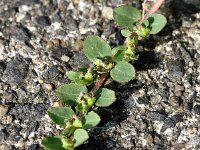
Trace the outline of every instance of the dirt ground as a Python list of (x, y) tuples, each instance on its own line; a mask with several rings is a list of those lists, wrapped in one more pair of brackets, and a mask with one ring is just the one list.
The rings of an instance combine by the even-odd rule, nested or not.
[[(121, 28), (115, 23), (112, 16), (112, 12), (114, 8), (122, 4), (128, 4), (141, 9), (141, 1), (131, 0), (19, 0), (0, 0), (0, 119), (0, 150), (38, 150), (43, 149), (40, 144), (43, 137), (49, 135), (54, 135), (62, 129), (52, 123), (47, 114), (47, 109), (52, 106), (56, 106), (58, 102), (55, 93), (55, 88), (64, 83), (70, 83), (64, 73), (83, 65), (89, 65), (89, 61), (84, 56), (82, 50), (83, 41), (89, 35), (98, 35), (105, 39), (112, 47), (123, 44), (124, 39), (120, 33)], [(200, 4), (199, 0), (167, 0), (159, 12), (165, 15), (168, 20), (166, 27), (158, 34), (150, 37), (146, 40), (139, 43), (137, 52), (140, 56), (138, 61), (132, 62), (137, 71), (136, 79), (124, 85), (113, 82), (106, 86), (116, 91), (117, 100), (110, 108), (100, 108), (96, 110), (100, 115), (102, 120), (98, 127), (90, 131), (90, 137), (89, 141), (76, 149), (83, 150), (169, 150), (173, 149), (196, 150), (200, 150), (200, 30)]]

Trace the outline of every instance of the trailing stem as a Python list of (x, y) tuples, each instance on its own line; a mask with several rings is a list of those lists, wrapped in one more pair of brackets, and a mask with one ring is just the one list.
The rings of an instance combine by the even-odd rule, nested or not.
[(92, 89), (90, 92), (90, 93), (94, 93), (94, 96), (95, 94), (103, 84), (104, 83), (106, 79), (109, 74), (109, 72), (105, 72), (107, 73), (103, 73)]
[[(139, 22), (139, 23), (143, 22), (147, 17), (148, 19), (148, 16), (156, 12), (160, 7), (165, 0), (157, 0), (154, 5), (153, 5), (149, 11), (148, 12), (146, 4), (148, 0), (144, 0), (144, 2), (142, 4), (142, 17), (140, 21)], [(147, 11), (147, 13), (144, 12)]]

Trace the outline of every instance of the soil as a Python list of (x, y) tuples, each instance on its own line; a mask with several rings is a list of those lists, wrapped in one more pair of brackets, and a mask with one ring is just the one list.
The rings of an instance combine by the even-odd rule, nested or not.
[[(0, 3), (0, 150), (39, 150), (44, 148), (40, 145), (43, 136), (54, 135), (62, 129), (51, 122), (47, 114), (47, 108), (58, 105), (58, 100), (55, 94), (55, 89), (60, 85), (69, 82), (65, 74), (72, 69), (76, 69), (83, 65), (88, 66), (90, 63), (83, 54), (82, 49), (84, 39), (89, 35), (98, 35), (105, 39), (113, 47), (123, 43), (124, 39), (120, 33), (121, 28), (113, 21), (112, 14), (113, 9), (122, 4), (128, 4), (141, 9), (141, 1), (124, 0), (19, 0), (1, 0)], [(137, 71), (137, 75), (135, 79), (124, 85), (113, 82), (105, 86), (116, 91), (117, 101), (111, 106), (107, 108), (99, 108), (95, 111), (101, 116), (101, 123), (89, 132), (90, 138), (85, 144), (76, 149), (81, 150), (164, 150), (173, 149), (196, 150), (200, 149), (200, 37), (200, 5), (199, 0), (167, 0), (159, 11), (169, 19), (166, 27), (158, 34), (150, 37), (146, 40), (139, 43), (137, 52), (140, 56), (138, 61), (132, 62)]]

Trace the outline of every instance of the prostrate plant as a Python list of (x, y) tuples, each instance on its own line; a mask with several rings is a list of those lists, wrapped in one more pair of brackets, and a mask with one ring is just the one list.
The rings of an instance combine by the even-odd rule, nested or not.
[[(57, 107), (48, 109), (48, 114), (52, 121), (64, 128), (63, 130), (59, 135), (51, 137), (47, 137), (43, 139), (42, 143), (48, 150), (72, 150), (85, 142), (89, 137), (88, 130), (98, 125), (101, 119), (98, 114), (91, 110), (95, 107), (109, 107), (116, 99), (115, 92), (109, 89), (102, 87), (109, 75), (113, 80), (123, 84), (135, 78), (135, 70), (132, 64), (128, 62), (139, 59), (135, 52), (139, 40), (142, 40), (146, 38), (151, 34), (155, 34), (162, 30), (166, 23), (166, 18), (160, 14), (150, 14), (152, 13), (144, 14), (146, 0), (143, 4), (143, 10), (142, 14), (138, 9), (125, 5), (118, 7), (114, 9), (114, 18), (117, 23), (124, 28), (121, 32), (124, 37), (126, 37), (125, 44), (112, 49), (104, 40), (97, 36), (88, 36), (84, 43), (84, 53), (86, 56), (93, 64), (90, 68), (82, 67), (77, 71), (70, 71), (67, 75), (72, 82), (72, 83), (60, 86), (56, 91), (57, 96), (63, 103), (65, 107)], [(88, 90), (88, 86), (95, 84), (91, 90)], [(150, 12), (154, 12), (157, 10), (150, 10)]]

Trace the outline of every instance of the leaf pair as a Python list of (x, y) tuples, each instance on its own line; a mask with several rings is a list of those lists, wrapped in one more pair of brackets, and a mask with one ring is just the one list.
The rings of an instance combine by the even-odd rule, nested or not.
[(49, 137), (44, 138), (42, 142), (43, 145), (50, 150), (60, 150), (73, 149), (84, 143), (84, 142), (88, 140), (89, 136), (87, 131), (83, 129), (76, 129), (74, 133), (74, 137), (75, 143), (72, 142), (74, 141), (68, 141), (63, 137), (59, 136)]
[[(99, 115), (92, 111), (85, 116), (83, 123), (83, 129), (76, 129), (74, 133), (74, 140), (72, 141), (68, 141), (63, 137), (56, 136), (54, 137), (47, 137), (43, 139), (42, 144), (47, 148), (50, 150), (54, 150), (56, 149), (63, 150), (66, 148), (72, 147), (74, 148), (84, 143), (89, 137), (87, 131), (84, 129), (89, 129), (94, 127), (98, 125), (101, 119), (100, 119)], [(68, 121), (72, 120), (74, 115), (75, 115), (74, 111), (72, 109), (68, 107), (59, 107), (61, 108), (55, 107), (57, 108), (51, 108), (48, 112), (49, 117), (57, 124), (64, 127), (65, 128)], [(75, 143), (72, 142), (75, 140)]]
[[(133, 28), (141, 18), (142, 17), (141, 12), (137, 9), (131, 6), (124, 5), (119, 7), (118, 7), (114, 9), (114, 13), (113, 13), (115, 21), (121, 26), (128, 28)], [(151, 14), (145, 21), (144, 19), (143, 25), (148, 28), (150, 29), (150, 34), (156, 34), (162, 30), (166, 24), (167, 20), (166, 19), (163, 15), (154, 13), (156, 14)], [(125, 35), (128, 33), (126, 32), (127, 33), (122, 33)]]
[(116, 54), (118, 51), (118, 49), (116, 53), (116, 50), (111, 50), (110, 46), (102, 39), (100, 37), (96, 36), (90, 36), (85, 40), (84, 45), (84, 52), (87, 58), (92, 61), (94, 62), (97, 58), (102, 58), (102, 59), (106, 57), (111, 57), (116, 63), (115, 67), (111, 70), (110, 74), (113, 80), (118, 81), (116, 82), (124, 83), (129, 81), (135, 77), (135, 70), (133, 66), (127, 62), (123, 61), (122, 60), (124, 56), (123, 53), (124, 48), (121, 49), (123, 49), (120, 54), (116, 56)]
[[(75, 114), (73, 110), (71, 108), (67, 107), (54, 107), (56, 108), (52, 108), (48, 110), (48, 114), (49, 116), (53, 121), (54, 122), (59, 125), (63, 127), (65, 127), (67, 122), (73, 119), (73, 117)], [(83, 124), (83, 128), (87, 129), (90, 128), (95, 127), (100, 121), (100, 117), (94, 112), (92, 111), (88, 113), (85, 117)]]
[[(64, 103), (72, 106), (76, 106), (78, 102), (77, 103), (78, 97), (79, 97), (81, 93), (87, 93), (88, 91), (85, 85), (72, 83), (70, 84), (65, 84), (57, 88), (56, 93), (60, 100)], [(101, 88), (103, 89), (98, 90), (97, 95), (97, 99), (95, 105), (101, 107), (103, 107), (110, 106), (116, 99), (114, 91), (105, 88)]]

